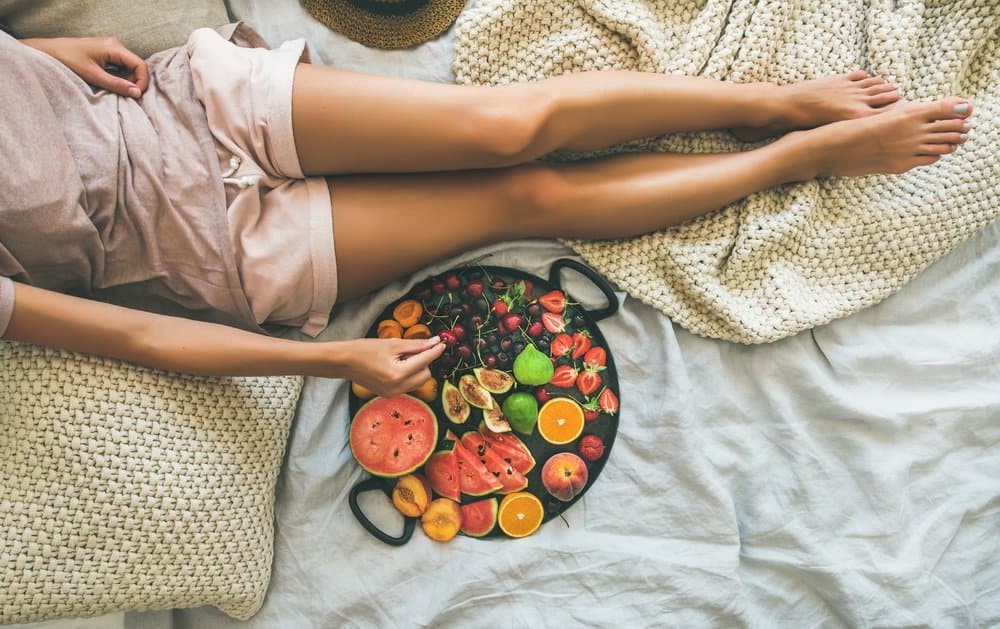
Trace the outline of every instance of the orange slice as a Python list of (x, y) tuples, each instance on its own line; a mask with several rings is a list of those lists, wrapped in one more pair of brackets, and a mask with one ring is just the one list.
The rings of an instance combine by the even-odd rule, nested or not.
[(537, 426), (539, 432), (544, 439), (550, 443), (557, 445), (570, 443), (579, 437), (584, 427), (585, 419), (582, 407), (574, 399), (562, 397), (551, 399), (542, 406), (539, 412)]
[(408, 328), (417, 324), (423, 312), (422, 304), (416, 300), (411, 299), (402, 301), (393, 309), (393, 318), (400, 323), (404, 328)]
[(511, 537), (518, 538), (527, 536), (535, 532), (542, 523), (544, 516), (544, 511), (541, 501), (535, 496), (528, 492), (517, 492), (505, 496), (500, 504), (498, 512), (498, 525), (504, 533)]

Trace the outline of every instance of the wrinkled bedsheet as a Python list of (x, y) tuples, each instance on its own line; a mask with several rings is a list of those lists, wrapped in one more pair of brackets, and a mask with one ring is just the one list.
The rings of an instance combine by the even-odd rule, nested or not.
[[(620, 432), (607, 467), (582, 501), (532, 537), (517, 541), (459, 539), (442, 546), (417, 533), (407, 547), (389, 548), (363, 532), (347, 508), (347, 491), (363, 475), (350, 457), (346, 439), (348, 388), (342, 381), (310, 379), (305, 387), (278, 487), (274, 570), (268, 597), (259, 615), (241, 624), (210, 608), (125, 616), (126, 626), (151, 628), (395, 626), (673, 626), (992, 626), (1000, 622), (1000, 224), (994, 223), (920, 275), (899, 293), (856, 315), (770, 345), (748, 347), (694, 337), (652, 309), (622, 295), (622, 313), (601, 324), (621, 373), (622, 397)], [(233, 9), (273, 41), (305, 34), (325, 62), (378, 72), (447, 80), (448, 40), (406, 53), (369, 52), (309, 24), (293, 0), (276, 4), (232, 1)], [(408, 288), (413, 278), (380, 290), (369, 300), (339, 307), (324, 340), (362, 335), (379, 311)], [(533, 241), (495, 247), (489, 261), (545, 275), (551, 261), (570, 252), (555, 243)], [(567, 274), (570, 291), (594, 298), (585, 280)], [(368, 506), (391, 520), (390, 508), (376, 500)]]

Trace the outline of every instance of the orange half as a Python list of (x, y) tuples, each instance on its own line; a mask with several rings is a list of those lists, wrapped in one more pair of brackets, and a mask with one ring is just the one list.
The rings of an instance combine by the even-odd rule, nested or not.
[(540, 526), (544, 517), (544, 511), (541, 501), (535, 496), (528, 492), (517, 492), (505, 496), (500, 504), (498, 512), (498, 525), (505, 534), (511, 537), (518, 538), (527, 536), (535, 532)]
[(562, 397), (549, 400), (540, 408), (537, 424), (537, 428), (541, 436), (550, 443), (557, 445), (567, 444), (578, 438), (582, 432), (585, 422), (584, 410), (574, 399)]

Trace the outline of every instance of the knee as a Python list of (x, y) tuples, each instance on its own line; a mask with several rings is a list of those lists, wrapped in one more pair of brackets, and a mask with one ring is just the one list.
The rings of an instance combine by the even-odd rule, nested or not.
[(513, 223), (521, 227), (519, 231), (521, 236), (559, 236), (552, 229), (560, 224), (560, 216), (570, 201), (569, 196), (572, 192), (568, 183), (556, 168), (548, 164), (534, 163), (509, 169), (504, 183), (505, 204), (509, 209)]
[(551, 101), (539, 90), (531, 90), (524, 86), (511, 86), (498, 89), (509, 90), (493, 103), (483, 105), (475, 112), (473, 126), (477, 144), (482, 152), (490, 157), (496, 166), (514, 165), (535, 159), (551, 149), (545, 146), (545, 130), (552, 108)]

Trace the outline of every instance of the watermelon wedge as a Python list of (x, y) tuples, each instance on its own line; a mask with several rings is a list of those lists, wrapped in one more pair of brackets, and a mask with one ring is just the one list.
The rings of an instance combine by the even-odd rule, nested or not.
[(488, 498), (466, 505), (461, 505), (460, 510), (462, 521), (461, 532), (466, 535), (474, 537), (482, 537), (490, 533), (496, 525), (498, 510), (498, 503), (496, 498)]
[(524, 475), (515, 469), (495, 451), (486, 445), (486, 439), (480, 434), (476, 432), (469, 432), (462, 436), (461, 444), (476, 455), (488, 471), (503, 485), (499, 493), (506, 494), (525, 489), (529, 483)]
[(489, 471), (476, 454), (468, 449), (460, 441), (454, 443), (454, 451), (457, 461), (459, 484), (461, 493), (470, 496), (483, 496), (503, 488), (503, 484)]
[(483, 423), (479, 427), (480, 433), (484, 438), (486, 446), (498, 454), (503, 460), (507, 462), (516, 470), (522, 474), (526, 474), (535, 467), (536, 462), (530, 451), (521, 439), (512, 433), (497, 433), (492, 431)]
[(454, 441), (446, 443), (444, 448), (435, 452), (426, 463), (424, 471), (433, 491), (442, 496), (458, 502), (460, 498), (459, 473)]

